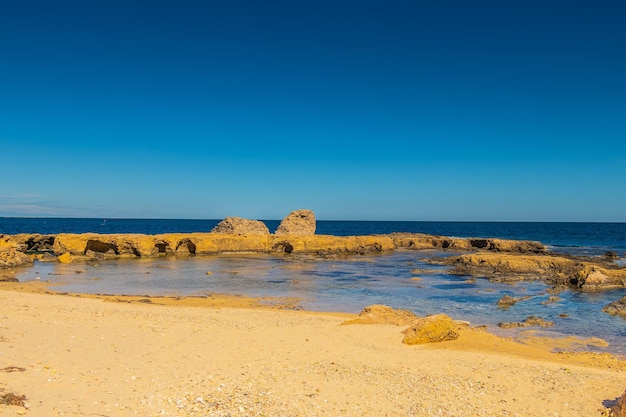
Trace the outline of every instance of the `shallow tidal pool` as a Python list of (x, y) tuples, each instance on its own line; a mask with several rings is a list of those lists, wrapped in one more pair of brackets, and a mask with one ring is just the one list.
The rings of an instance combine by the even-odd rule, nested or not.
[[(514, 335), (520, 331), (497, 328), (498, 322), (519, 322), (532, 315), (554, 322), (554, 327), (541, 330), (551, 336), (570, 335), (602, 338), (610, 343), (609, 347), (593, 349), (626, 355), (626, 320), (601, 312), (605, 305), (626, 295), (625, 289), (591, 293), (566, 290), (553, 295), (542, 281), (521, 281), (510, 284), (491, 282), (485, 279), (446, 273), (446, 267), (430, 265), (426, 259), (444, 255), (433, 252), (398, 251), (391, 254), (326, 259), (308, 256), (245, 255), (241, 254), (174, 258), (105, 260), (97, 263), (60, 264), (36, 262), (34, 266), (16, 276), (21, 281), (39, 280), (51, 282), (57, 291), (77, 293), (102, 294), (200, 296), (212, 293), (238, 294), (256, 297), (298, 297), (301, 307), (308, 310), (358, 313), (363, 307), (373, 304), (382, 304), (410, 310), (421, 316), (443, 312), (456, 319), (470, 321), (472, 325), (487, 325), (491, 331), (503, 335)], [(507, 309), (498, 308), (497, 301), (505, 295), (528, 298)], [(559, 299), (550, 302), (550, 295)]]

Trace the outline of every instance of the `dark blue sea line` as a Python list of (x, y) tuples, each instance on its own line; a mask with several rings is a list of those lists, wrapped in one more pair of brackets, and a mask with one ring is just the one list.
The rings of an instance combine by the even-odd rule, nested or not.
[[(329, 221), (319, 220), (317, 224), (317, 234), (324, 234), (342, 236), (380, 234), (386, 234), (396, 232), (422, 233), (446, 236), (465, 237), (490, 237), (508, 239), (535, 240), (557, 248), (585, 248), (597, 252), (608, 250), (616, 251), (621, 257), (626, 251), (626, 223), (578, 223), (556, 222), (477, 222), (417, 221)], [(122, 233), (140, 233), (144, 234), (209, 232), (221, 220), (213, 219), (200, 220), (180, 219), (118, 219), (84, 218), (18, 218), (0, 217), (0, 234), (35, 233), (47, 234), (92, 232), (105, 234)], [(264, 220), (270, 230), (275, 231), (279, 224), (280, 220)]]

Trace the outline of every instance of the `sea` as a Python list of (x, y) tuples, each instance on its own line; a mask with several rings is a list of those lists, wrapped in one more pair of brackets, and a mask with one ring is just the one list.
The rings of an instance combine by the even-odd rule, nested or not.
[[(303, 309), (318, 311), (335, 311), (356, 313), (370, 304), (382, 304), (410, 310), (419, 315), (445, 313), (456, 319), (468, 321), (473, 325), (484, 325), (493, 333), (522, 339), (528, 330), (499, 328), (498, 323), (523, 321), (526, 317), (535, 316), (554, 322), (554, 327), (544, 329), (530, 328), (534, 335), (553, 337), (575, 336), (581, 340), (574, 348), (618, 354), (626, 357), (626, 319), (601, 312), (605, 305), (626, 296), (626, 288), (586, 293), (571, 288), (554, 294), (541, 280), (519, 281), (510, 285), (446, 273), (447, 267), (432, 265), (429, 261), (435, 258), (456, 255), (451, 251), (397, 251), (389, 254), (326, 258), (297, 255), (240, 254), (173, 258), (109, 260), (90, 264), (65, 264), (36, 262), (34, 266), (20, 271), (17, 276), (20, 281), (47, 280), (59, 291), (101, 294), (204, 296), (213, 293), (237, 294), (261, 297), (296, 297)], [(316, 233), (340, 236), (382, 234), (405, 232), (460, 237), (486, 237), (541, 241), (551, 252), (600, 258), (610, 251), (616, 255), (616, 264), (626, 268), (626, 223), (504, 222), (345, 221), (318, 221)], [(220, 220), (64, 218), (0, 218), (0, 234), (35, 233), (46, 234), (69, 233), (141, 233), (145, 234), (209, 232)], [(498, 308), (497, 301), (505, 295), (527, 298), (507, 309)], [(272, 232), (278, 227), (279, 220), (265, 220)], [(608, 347), (597, 343), (598, 338), (608, 342)]]

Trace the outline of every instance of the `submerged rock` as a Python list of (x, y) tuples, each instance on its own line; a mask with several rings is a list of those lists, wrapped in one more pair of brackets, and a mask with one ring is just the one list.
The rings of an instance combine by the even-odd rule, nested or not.
[(547, 305), (555, 303), (561, 300), (561, 298), (557, 296), (551, 296), (545, 301), (541, 302), (542, 305)]
[(454, 340), (458, 338), (459, 334), (457, 330), (457, 326), (451, 318), (444, 314), (437, 314), (417, 319), (410, 327), (403, 331), (404, 336), (403, 343), (410, 345), (430, 343)]
[(408, 310), (396, 309), (383, 305), (372, 305), (364, 308), (356, 319), (350, 320), (341, 324), (382, 324), (403, 325), (407, 325), (418, 319), (416, 315)]
[(607, 313), (611, 315), (619, 315), (626, 318), (626, 295), (619, 300), (610, 303), (605, 306), (602, 311)]
[(502, 309), (507, 309), (515, 304), (520, 301), (525, 300), (530, 298), (530, 296), (518, 297), (513, 297), (508, 295), (504, 295), (497, 303), (498, 307)]
[(522, 322), (504, 322), (498, 323), (498, 326), (502, 328), (508, 328), (527, 327), (536, 326), (546, 328), (554, 326), (554, 322), (545, 320), (541, 318), (534, 316), (529, 316)]
[(211, 233), (222, 234), (249, 235), (269, 235), (270, 233), (266, 225), (262, 221), (246, 219), (238, 217), (227, 217), (211, 230)]
[(293, 211), (282, 220), (275, 233), (277, 235), (305, 236), (314, 235), (316, 228), (316, 219), (313, 211), (305, 209)]

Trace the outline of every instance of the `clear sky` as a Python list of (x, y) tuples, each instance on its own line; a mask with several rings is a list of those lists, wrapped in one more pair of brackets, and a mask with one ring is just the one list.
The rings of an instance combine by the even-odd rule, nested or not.
[(310, 208), (322, 220), (626, 221), (626, 1), (489, 0), (485, 1), (260, 1), (4, 0), (0, 4), (0, 216), (191, 218), (221, 218), (231, 215), (261, 219), (280, 219), (293, 209)]

